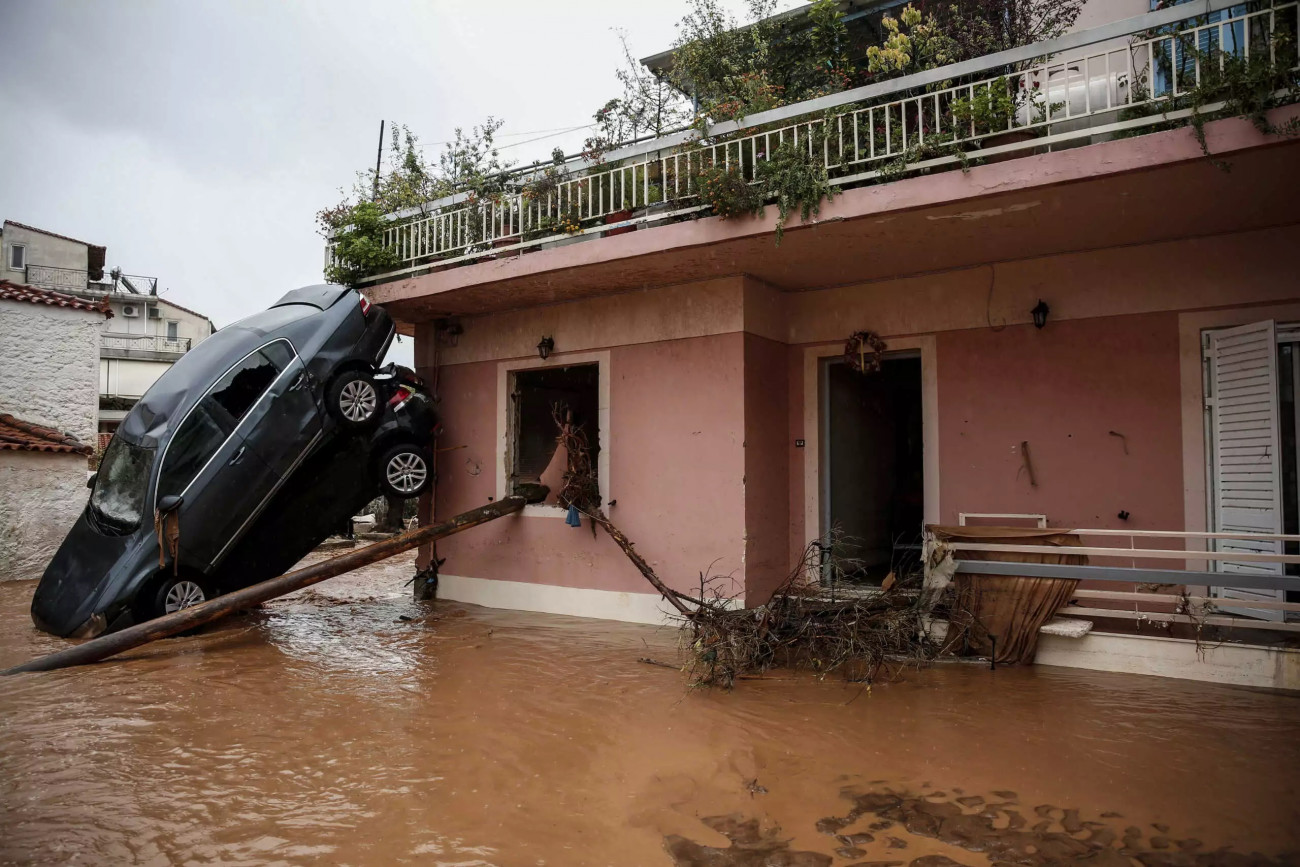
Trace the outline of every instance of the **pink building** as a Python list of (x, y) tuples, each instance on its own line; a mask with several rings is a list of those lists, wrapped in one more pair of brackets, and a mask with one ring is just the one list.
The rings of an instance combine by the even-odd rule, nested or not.
[[(591, 221), (574, 237), (537, 232), (546, 204), (512, 197), (477, 214), (493, 243), (464, 243), (465, 205), (447, 202), (395, 220), (388, 236), (405, 265), (364, 288), (414, 334), (420, 371), (438, 384), (445, 421), (432, 514), (441, 519), (507, 494), (517, 481), (539, 478), (555, 456), (550, 404), (562, 399), (594, 436), (605, 509), (670, 585), (688, 591), (703, 570), (726, 576), (745, 605), (761, 605), (811, 541), (838, 525), (857, 539), (866, 583), (916, 554), (924, 523), (992, 520), (1057, 527), (1182, 533), (1136, 546), (1205, 551), (1203, 533), (1266, 534), (1242, 545), (1243, 561), (1095, 557), (1092, 563), (1268, 576), (1235, 594), (1206, 584), (1192, 593), (1245, 597), (1239, 616), (1270, 624), (1257, 640), (1212, 651), (1198, 663), (1193, 644), (1133, 613), (1132, 584), (1085, 584), (1113, 597), (1079, 605), (1128, 609), (1082, 639), (1044, 638), (1039, 662), (1300, 687), (1300, 656), (1280, 648), (1300, 604), (1296, 543), (1281, 537), (1300, 532), (1296, 390), (1300, 367), (1300, 141), (1262, 132), (1244, 118), (1216, 118), (1204, 126), (1208, 149), (1232, 171), (1214, 166), (1188, 127), (1167, 128), (1188, 112), (1161, 66), (1163, 33), (1215, 34), (1224, 46), (1297, 28), (1294, 1), (1255, 14), (1211, 0), (1211, 24), (1179, 23), (1176, 10), (1124, 9), (1110, 16), (1090, 8), (1085, 29), (991, 64), (984, 59), (718, 125), (717, 159), (760, 159), (775, 135), (805, 136), (832, 109), (823, 155), (840, 193), (806, 223), (794, 217), (777, 247), (774, 207), (762, 218), (721, 219), (702, 211), (683, 189), (670, 206), (644, 196), (652, 181), (665, 190), (680, 182), (679, 135), (612, 153), (619, 168), (572, 184), (567, 195)], [(656, 595), (606, 536), (566, 525), (563, 509), (546, 504), (441, 543), (441, 596), (486, 605), (647, 622), (662, 618)], [(991, 78), (1013, 60), (1026, 87), (1046, 94), (1046, 112), (1023, 108), (1012, 122), (1020, 138), (958, 132), (971, 155), (991, 158), (962, 172), (949, 157), (928, 157), (887, 181), (879, 170), (913, 143), (880, 138), (880, 117), (944, 117), (942, 85)], [(845, 364), (845, 340), (867, 330), (886, 343), (880, 372), (863, 376)], [(1277, 126), (1300, 113), (1286, 105), (1267, 115)], [(1172, 606), (1154, 606), (1158, 623), (1179, 622)], [(636, 231), (613, 233), (598, 225), (609, 216)], [(1083, 544), (1130, 545), (1128, 535)]]

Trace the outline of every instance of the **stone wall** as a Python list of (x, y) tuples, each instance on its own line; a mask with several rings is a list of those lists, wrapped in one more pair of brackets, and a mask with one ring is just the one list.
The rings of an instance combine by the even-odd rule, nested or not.
[(88, 474), (86, 459), (82, 455), (11, 451), (0, 451), (0, 580), (38, 579), (84, 507), (88, 494), (85, 485)]
[(53, 427), (70, 434), (85, 444), (93, 444), (97, 425), (100, 329), (104, 320), (101, 313), (12, 301), (0, 301), (0, 346), (4, 346), (4, 358), (10, 369), (0, 376), (0, 410), (32, 423)]

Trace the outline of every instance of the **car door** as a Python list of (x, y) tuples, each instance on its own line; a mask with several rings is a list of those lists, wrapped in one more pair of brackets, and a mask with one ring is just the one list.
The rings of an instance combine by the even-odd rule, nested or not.
[(247, 446), (228, 412), (208, 394), (189, 413), (166, 445), (158, 479), (155, 504), (171, 494), (183, 497), (178, 510), (180, 535), (179, 542), (181, 560), (190, 566), (207, 572), (216, 561), (220, 553), (237, 534), (256, 502), (256, 492), (268, 485), (274, 475)]
[(276, 367), (277, 374), (269, 386), (266, 396), (251, 409), (246, 420), (246, 442), (281, 480), (287, 478), (300, 463), (321, 435), (322, 423), (320, 408), (313, 394), (312, 377), (288, 340), (280, 339), (261, 348), (260, 354)]

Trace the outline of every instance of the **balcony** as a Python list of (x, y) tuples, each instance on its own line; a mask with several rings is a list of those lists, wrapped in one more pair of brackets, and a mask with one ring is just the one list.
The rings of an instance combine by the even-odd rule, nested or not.
[[(1189, 7), (1169, 8), (1038, 43), (712, 125), (702, 136), (692, 129), (621, 147), (596, 167), (576, 158), (557, 167), (559, 179), (542, 197), (524, 191), (544, 171), (535, 164), (510, 173), (505, 194), (492, 201), (474, 201), (468, 191), (388, 216), (382, 239), (401, 266), (363, 279), (362, 284), (385, 283), (486, 260), (511, 257), (710, 214), (697, 186), (701, 168), (716, 167), (735, 172), (751, 185), (758, 183), (760, 166), (788, 142), (825, 168), (830, 186), (841, 190), (886, 183), (911, 175), (967, 169), (970, 165), (1014, 160), (1089, 144), (1158, 132), (1230, 108), (1224, 100), (1206, 101), (1200, 84), (1220, 80), (1229, 64), (1243, 70), (1265, 61), (1294, 80), (1300, 13), (1295, 1), (1257, 9), (1225, 0), (1209, 0), (1189, 22)], [(1278, 102), (1293, 103), (1293, 89), (1273, 94)], [(326, 265), (332, 262), (333, 244), (327, 246)]]
[(106, 333), (101, 336), (101, 357), (108, 358), (174, 361), (191, 349), (191, 338), (171, 338), (160, 335), (131, 335)]
[(51, 266), (28, 264), (26, 268), (25, 281), (27, 285), (39, 288), (63, 292), (86, 292), (88, 288), (88, 271)]

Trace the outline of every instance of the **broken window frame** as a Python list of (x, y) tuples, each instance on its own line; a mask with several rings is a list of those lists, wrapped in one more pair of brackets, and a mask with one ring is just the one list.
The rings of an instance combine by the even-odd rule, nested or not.
[[(602, 389), (604, 370), (600, 360), (574, 359), (567, 362), (516, 368), (506, 372), (506, 427), (504, 469), (505, 494), (516, 493), (521, 483), (536, 482), (554, 457), (554, 449), (546, 462), (536, 473), (521, 477), (519, 473), (521, 439), (520, 434), (524, 421), (521, 415), (523, 405), (520, 380), (532, 375), (589, 368), (593, 374), (590, 386), (594, 393), (588, 398), (591, 428), (588, 433), (598, 477), (604, 488), (601, 470), (604, 462), (600, 460), (604, 438), (601, 426)], [(541, 424), (551, 425), (549, 415)], [(554, 407), (554, 402), (548, 402), (548, 406)]]

